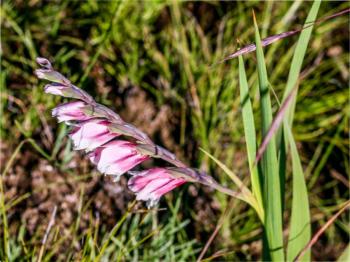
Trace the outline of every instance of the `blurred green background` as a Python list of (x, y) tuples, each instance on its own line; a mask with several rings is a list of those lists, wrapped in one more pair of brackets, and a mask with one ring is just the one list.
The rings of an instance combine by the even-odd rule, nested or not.
[[(51, 109), (64, 99), (43, 93), (44, 82), (37, 79), (32, 72), (37, 68), (35, 57), (40, 56), (48, 58), (56, 69), (64, 74), (74, 83), (94, 96), (98, 102), (110, 107), (128, 121), (147, 133), (157, 143), (167, 148), (191, 166), (205, 170), (226, 186), (233, 186), (229, 178), (212, 162), (199, 151), (200, 146), (221, 160), (249, 184), (248, 168), (239, 99), (237, 60), (210, 66), (238, 49), (237, 40), (243, 45), (254, 42), (252, 10), (256, 13), (262, 37), (301, 28), (312, 3), (307, 1), (264, 2), (254, 1), (230, 2), (205, 1), (200, 2), (154, 1), (36, 1), (9, 0), (1, 2), (1, 61), (0, 86), (1, 90), (0, 121), (2, 188), (1, 197), (6, 199), (1, 207), (1, 256), (8, 236), (9, 260), (104, 260), (187, 261), (195, 260), (220, 220), (224, 224), (204, 257), (219, 260), (255, 260), (260, 258), (262, 250), (261, 237), (262, 232), (257, 216), (246, 204), (199, 185), (186, 185), (167, 195), (160, 203), (159, 210), (148, 211), (141, 202), (129, 213), (127, 207), (135, 197), (127, 190), (125, 179), (117, 184), (97, 173), (83, 155), (72, 150), (72, 146), (66, 136), (69, 130), (51, 117)], [(298, 143), (309, 191), (313, 233), (323, 225), (349, 196), (349, 14), (323, 22), (315, 27), (306, 55), (301, 76), (293, 132)], [(297, 35), (278, 42), (264, 49), (270, 82), (278, 99), (282, 96)], [(335, 260), (343, 252), (349, 240), (348, 214), (344, 213), (326, 232), (313, 247), (313, 260)], [(255, 110), (258, 106), (256, 63), (255, 53), (244, 55)], [(318, 17), (324, 17), (349, 7), (349, 2), (323, 2)], [(44, 248), (41, 243), (55, 205), (57, 209), (56, 219)], [(285, 214), (285, 229), (289, 222), (288, 205)], [(277, 99), (271, 98), (277, 109)]]

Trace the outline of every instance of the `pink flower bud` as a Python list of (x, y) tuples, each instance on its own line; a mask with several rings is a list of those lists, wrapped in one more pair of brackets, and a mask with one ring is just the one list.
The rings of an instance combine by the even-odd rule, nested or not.
[(102, 173), (109, 175), (114, 175), (117, 179), (123, 174), (142, 162), (148, 159), (150, 157), (141, 154), (135, 149), (136, 145), (131, 142), (118, 140), (116, 141), (112, 141), (98, 148), (94, 151), (90, 153), (90, 160), (96, 165), (98, 170)]
[(81, 150), (85, 149), (86, 151), (90, 151), (104, 144), (120, 135), (109, 131), (108, 127), (110, 123), (109, 121), (97, 119), (92, 119), (78, 124), (71, 132), (70, 137), (72, 140), (76, 151), (77, 150)]
[(43, 79), (57, 83), (69, 86), (71, 84), (70, 81), (61, 74), (58, 72), (51, 69), (37, 69), (36, 71), (35, 69), (35, 74), (36, 74), (38, 78)]
[(44, 90), (45, 92), (46, 93), (55, 95), (66, 96), (65, 93), (71, 88), (65, 85), (57, 84), (49, 84), (47, 85), (46, 85)]
[(84, 110), (87, 106), (87, 104), (81, 101), (74, 101), (76, 102), (71, 102), (62, 104), (52, 110), (52, 116), (58, 118), (58, 122), (69, 121), (84, 121), (93, 118), (92, 116), (87, 115), (84, 111)]
[(79, 99), (84, 101), (88, 103), (90, 103), (93, 101), (92, 97), (82, 90), (72, 85), (67, 85), (56, 83), (46, 84), (44, 91), (49, 94), (57, 95), (65, 97)]
[(167, 193), (177, 187), (185, 183), (187, 181), (182, 178), (175, 178), (170, 175), (169, 171), (165, 168), (153, 168), (148, 170), (140, 172), (128, 172), (133, 176), (128, 182), (128, 186), (137, 196), (137, 200), (147, 201), (147, 206), (150, 207), (154, 206), (159, 200), (161, 196)]

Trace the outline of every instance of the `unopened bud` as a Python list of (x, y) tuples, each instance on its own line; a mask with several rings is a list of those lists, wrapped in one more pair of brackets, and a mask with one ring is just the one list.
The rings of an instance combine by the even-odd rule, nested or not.
[(81, 95), (69, 86), (64, 85), (56, 83), (51, 83), (53, 84), (47, 84), (44, 89), (45, 91), (45, 93), (47, 93), (55, 95), (59, 95), (65, 97), (72, 98), (81, 99)]
[(38, 57), (37, 59), (36, 57), (36, 62), (45, 69), (50, 70), (52, 70), (52, 66), (48, 59), (40, 57)]
[(65, 78), (62, 74), (58, 73), (58, 72), (51, 69), (38, 69), (34, 71), (38, 78), (45, 79), (49, 81), (62, 84), (67, 86), (71, 84), (69, 80)]

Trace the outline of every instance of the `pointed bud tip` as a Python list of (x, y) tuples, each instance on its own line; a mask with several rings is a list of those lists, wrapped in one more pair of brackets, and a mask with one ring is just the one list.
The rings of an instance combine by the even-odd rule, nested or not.
[(38, 64), (46, 69), (52, 69), (52, 66), (48, 59), (42, 57), (38, 57), (37, 56), (36, 61)]

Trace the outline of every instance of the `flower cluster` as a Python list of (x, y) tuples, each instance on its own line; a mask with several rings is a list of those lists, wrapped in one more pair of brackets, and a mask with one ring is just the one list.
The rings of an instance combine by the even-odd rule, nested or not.
[[(123, 121), (120, 116), (103, 105), (96, 103), (92, 97), (81, 89), (75, 86), (61, 74), (53, 69), (50, 62), (44, 58), (37, 58), (37, 62), (42, 68), (35, 71), (38, 78), (49, 80), (52, 83), (45, 85), (45, 92), (51, 94), (76, 99), (76, 101), (65, 103), (58, 106), (52, 110), (52, 116), (57, 118), (59, 122), (64, 122), (72, 127), (69, 137), (73, 142), (75, 150), (84, 150), (88, 155), (91, 161), (101, 173), (112, 176), (117, 182), (120, 176), (127, 172), (132, 176), (128, 182), (128, 186), (137, 196), (138, 200), (147, 201), (149, 207), (154, 206), (159, 200), (162, 195), (187, 182), (198, 182), (220, 190), (221, 186), (216, 183), (213, 179), (202, 172), (188, 167), (180, 161), (170, 152), (152, 142), (147, 135), (132, 125)], [(173, 165), (172, 167), (158, 168), (154, 168), (140, 172), (130, 171), (131, 169), (150, 158), (160, 158)]]

